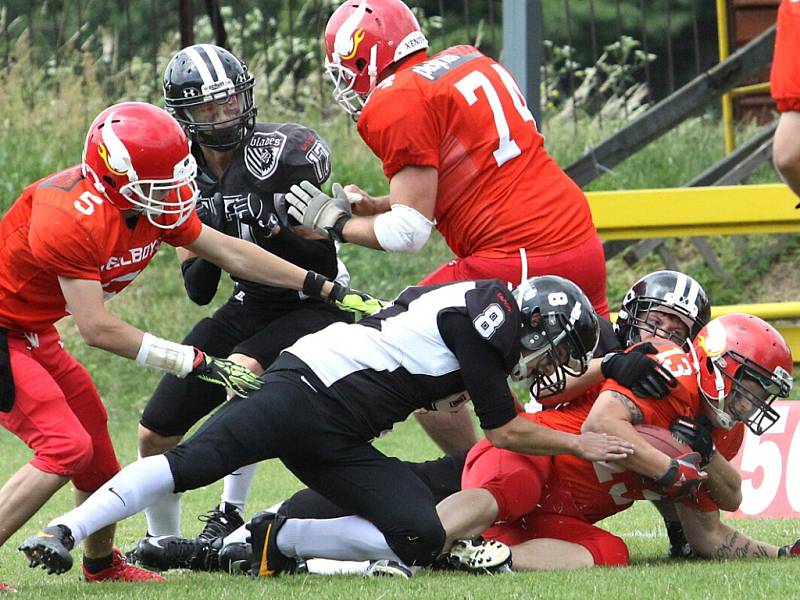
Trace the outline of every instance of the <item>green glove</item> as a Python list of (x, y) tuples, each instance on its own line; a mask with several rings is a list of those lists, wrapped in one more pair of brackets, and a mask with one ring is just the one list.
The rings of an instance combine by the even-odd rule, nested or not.
[(262, 380), (248, 369), (229, 360), (208, 356), (196, 347), (193, 368), (189, 375), (204, 381), (229, 388), (236, 395), (240, 397), (246, 397), (249, 392), (260, 389), (263, 384)]
[(328, 298), (329, 302), (333, 303), (342, 310), (354, 313), (359, 316), (367, 316), (373, 314), (388, 305), (388, 303), (367, 293), (351, 289), (334, 282), (332, 290)]

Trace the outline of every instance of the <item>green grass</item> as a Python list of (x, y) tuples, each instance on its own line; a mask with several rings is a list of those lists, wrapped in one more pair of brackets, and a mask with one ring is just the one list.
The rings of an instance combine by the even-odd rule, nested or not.
[[(491, 597), (560, 598), (591, 597), (622, 599), (667, 596), (671, 598), (731, 597), (766, 598), (793, 597), (798, 563), (787, 561), (665, 563), (666, 538), (659, 518), (646, 503), (603, 523), (629, 543), (634, 566), (630, 569), (531, 574), (490, 579), (426, 573), (406, 582), (355, 578), (289, 577), (270, 582), (203, 574), (169, 573), (167, 586), (83, 585), (76, 569), (60, 578), (28, 569), (16, 546), (36, 528), (71, 508), (71, 492), (66, 487), (0, 549), (0, 580), (17, 585), (23, 598), (84, 597), (200, 597), (227, 598), (256, 597), (392, 598), (397, 597), (484, 598)], [(0, 209), (5, 210), (26, 184), (78, 160), (84, 132), (91, 119), (105, 105), (121, 98), (106, 96), (85, 64), (85, 79), (72, 78), (74, 65), (65, 56), (60, 86), (34, 85), (42, 75), (27, 63), (22, 49), (12, 72), (0, 72)], [(717, 119), (707, 115), (685, 124), (593, 184), (591, 189), (617, 189), (678, 185), (721, 156), (721, 131)], [(800, 250), (797, 238), (773, 264), (748, 265), (749, 258), (771, 241), (770, 236), (751, 236), (742, 252), (727, 237), (712, 240), (724, 267), (737, 276), (736, 287), (716, 280), (686, 240), (669, 241), (682, 266), (701, 281), (717, 303), (796, 299), (796, 277), (786, 276), (775, 284), (774, 268), (800, 263)], [(91, 370), (109, 410), (110, 428), (122, 464), (135, 460), (137, 421), (159, 377), (123, 359), (85, 347), (68, 319), (61, 326), (66, 345)], [(210, 312), (187, 301), (173, 250), (165, 248), (126, 292), (113, 300), (109, 309), (135, 325), (167, 338), (180, 339), (193, 323)], [(422, 253), (411, 258), (347, 246), (343, 253), (353, 275), (353, 285), (387, 297), (419, 279), (452, 256), (440, 237), (435, 236)], [(379, 165), (344, 116), (293, 115), (280, 108), (261, 105), (261, 120), (302, 120), (318, 128), (334, 149), (334, 181), (357, 183), (375, 194), (387, 189)], [(547, 148), (565, 165), (608, 132), (582, 121), (576, 129), (571, 122), (557, 127), (545, 123)], [(251, 498), (251, 511), (272, 504), (299, 488), (299, 483), (276, 463), (261, 466)], [(408, 459), (425, 459), (439, 455), (435, 447), (412, 420), (378, 443), (385, 452)], [(618, 257), (608, 262), (609, 296), (613, 307), (634, 279), (663, 265), (652, 257), (629, 269)], [(737, 520), (744, 532), (768, 542), (782, 544), (800, 537), (800, 521)], [(193, 518), (217, 503), (219, 484), (184, 495), (184, 535), (194, 535), (202, 525)], [(30, 451), (13, 436), (0, 431), (0, 480), (4, 481), (30, 458)], [(146, 531), (142, 515), (120, 524), (117, 543), (125, 550)], [(767, 168), (758, 173), (755, 182), (775, 180)], [(225, 290), (219, 290), (217, 305), (225, 298)]]

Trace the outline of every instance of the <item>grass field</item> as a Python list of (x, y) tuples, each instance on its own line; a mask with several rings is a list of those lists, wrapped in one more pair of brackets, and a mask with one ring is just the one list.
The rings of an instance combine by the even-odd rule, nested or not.
[[(167, 586), (86, 585), (80, 582), (77, 569), (59, 578), (28, 569), (23, 556), (14, 549), (26, 535), (71, 507), (71, 491), (66, 487), (0, 550), (0, 580), (17, 585), (23, 598), (92, 597), (161, 597), (236, 598), (266, 596), (277, 598), (491, 598), (657, 598), (793, 598), (800, 562), (767, 560), (720, 563), (664, 561), (667, 542), (660, 519), (649, 505), (642, 504), (602, 524), (628, 541), (634, 565), (629, 569), (545, 573), (486, 578), (424, 573), (407, 582), (341, 577), (297, 576), (268, 581), (181, 572), (169, 573)], [(65, 79), (57, 94), (36, 96), (36, 103), (17, 91), (26, 88), (11, 73), (0, 90), (0, 206), (4, 211), (27, 183), (78, 160), (84, 128), (104, 103), (99, 87)], [(737, 275), (737, 287), (715, 279), (686, 239), (669, 242), (686, 270), (699, 279), (717, 303), (797, 299), (800, 288), (796, 265), (800, 262), (800, 242), (796, 236), (779, 257), (765, 266), (748, 261), (771, 242), (769, 235), (746, 238), (746, 252), (728, 239), (712, 240), (725, 269)], [(616, 189), (678, 185), (721, 156), (721, 134), (717, 120), (711, 115), (693, 119), (592, 185), (592, 189)], [(68, 319), (61, 327), (66, 344), (91, 371), (109, 409), (112, 435), (123, 465), (135, 460), (137, 420), (159, 377), (123, 359), (84, 346)], [(111, 310), (140, 328), (177, 340), (210, 309), (191, 305), (186, 298), (173, 250), (164, 249), (141, 277), (110, 305)], [(353, 274), (353, 285), (389, 297), (448, 259), (451, 254), (438, 237), (419, 256), (390, 256), (358, 248), (346, 248), (343, 254)], [(307, 115), (303, 118), (318, 127), (334, 148), (334, 181), (355, 182), (377, 194), (386, 188), (378, 164), (345, 120)], [(604, 135), (589, 122), (546, 129), (548, 148), (563, 165)], [(251, 498), (250, 511), (268, 506), (298, 489), (299, 483), (277, 464), (262, 465)], [(377, 444), (386, 452), (407, 459), (428, 459), (439, 453), (413, 421), (402, 425)], [(735, 522), (745, 533), (770, 543), (785, 544), (800, 537), (800, 520), (744, 520)], [(609, 297), (613, 307), (634, 279), (662, 265), (657, 259), (647, 259), (630, 268), (617, 258), (609, 262)], [(184, 495), (184, 535), (195, 535), (202, 525), (193, 518), (217, 503), (220, 484)], [(5, 480), (30, 457), (30, 451), (13, 436), (0, 431), (0, 480)], [(117, 543), (125, 550), (145, 532), (144, 518), (138, 515), (120, 525)], [(286, 120), (299, 118), (262, 107), (263, 120)], [(774, 175), (764, 168), (753, 181), (774, 181)], [(226, 296), (222, 289), (214, 302), (218, 305)]]

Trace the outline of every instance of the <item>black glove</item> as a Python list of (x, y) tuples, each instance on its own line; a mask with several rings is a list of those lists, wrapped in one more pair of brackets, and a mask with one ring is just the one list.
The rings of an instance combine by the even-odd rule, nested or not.
[(694, 557), (693, 551), (685, 536), (684, 530), (680, 521), (672, 521), (664, 519), (669, 541), (669, 558), (681, 558), (685, 559)]
[[(361, 317), (370, 315), (382, 309), (388, 303), (372, 296), (367, 293), (351, 289), (336, 282), (332, 282), (333, 288), (325, 301), (335, 304), (341, 310), (354, 313)], [(307, 272), (302, 291), (306, 295), (312, 298), (321, 298), (323, 285), (330, 280), (312, 270)]]
[(608, 354), (602, 358), (601, 371), (604, 377), (613, 379), (639, 397), (663, 398), (677, 385), (677, 381), (673, 375), (659, 363), (648, 356), (657, 354), (658, 350), (650, 342), (636, 345), (631, 351), (625, 353), (621, 352)]
[(269, 237), (276, 234), (280, 231), (280, 223), (276, 214), (264, 206), (264, 202), (258, 194), (249, 193), (243, 198), (239, 198), (233, 201), (231, 208), (241, 222), (261, 229), (265, 237)]
[(195, 347), (195, 357), (192, 370), (188, 375), (204, 381), (229, 388), (236, 396), (245, 397), (250, 392), (261, 388), (263, 381), (248, 369), (229, 360), (209, 356)]
[(800, 557), (800, 539), (793, 543), (795, 544), (787, 545), (783, 546), (778, 549), (778, 557), (793, 558)]
[(198, 216), (203, 223), (219, 231), (224, 231), (225, 215), (224, 199), (221, 192), (217, 192), (210, 198), (203, 198), (199, 200), (196, 206), (196, 211)]
[(701, 419), (695, 420), (688, 418), (681, 417), (670, 424), (669, 430), (677, 440), (687, 445), (700, 454), (702, 460), (700, 467), (708, 465), (716, 450), (711, 434), (711, 428)]

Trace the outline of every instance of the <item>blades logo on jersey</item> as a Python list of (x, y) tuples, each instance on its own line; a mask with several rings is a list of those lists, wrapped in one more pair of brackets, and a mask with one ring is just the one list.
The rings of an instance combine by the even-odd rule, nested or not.
[(287, 136), (283, 133), (274, 131), (267, 133), (256, 132), (252, 135), (245, 150), (244, 156), (246, 168), (253, 176), (262, 181), (267, 179), (274, 174), (278, 166), (280, 157), (286, 144)]

